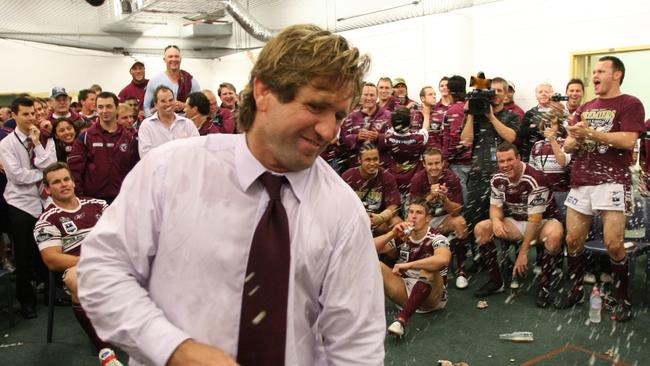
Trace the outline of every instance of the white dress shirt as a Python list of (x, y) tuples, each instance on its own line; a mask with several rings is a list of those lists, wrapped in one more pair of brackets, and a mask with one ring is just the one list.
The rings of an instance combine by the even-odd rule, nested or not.
[(7, 179), (7, 184), (4, 193), (4, 197), (8, 204), (26, 212), (33, 216), (38, 218), (46, 204), (41, 198), (38, 185), (43, 179), (42, 171), (51, 164), (57, 161), (55, 146), (52, 138), (48, 139), (44, 148), (41, 143), (34, 147), (34, 159), (33, 163), (27, 146), (29, 137), (16, 128), (13, 132), (7, 135), (0, 143), (0, 155)]
[[(270, 198), (257, 178), (266, 170), (252, 155), (246, 144), (245, 135), (214, 134), (170, 143), (156, 149), (137, 165), (125, 180), (120, 193), (84, 242), (78, 270), (80, 301), (101, 338), (126, 350), (131, 357), (130, 365), (164, 365), (175, 348), (187, 338), (215, 346), (236, 358), (243, 286), (252, 236)], [(285, 174), (290, 184), (282, 187), (282, 202), (287, 212), (291, 239), (290, 277), (287, 316), (286, 365), (382, 365), (384, 356), (385, 315), (382, 279), (367, 216), (357, 196), (322, 159), (318, 158), (310, 169)]]
[(138, 132), (138, 145), (139, 155), (141, 159), (152, 149), (165, 143), (173, 140), (196, 136), (200, 136), (198, 130), (193, 122), (189, 119), (175, 114), (175, 119), (168, 129), (158, 117), (158, 113), (144, 120), (140, 125)]

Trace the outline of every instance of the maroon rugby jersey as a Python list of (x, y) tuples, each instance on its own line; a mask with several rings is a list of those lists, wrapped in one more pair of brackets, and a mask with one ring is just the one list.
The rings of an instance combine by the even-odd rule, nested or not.
[(467, 165), (471, 164), (472, 158), (472, 149), (464, 146), (461, 142), (461, 135), (464, 124), (465, 117), (464, 108), (464, 101), (459, 101), (451, 105), (450, 105), (445, 116), (443, 140), (443, 149), (444, 158), (451, 164), (456, 164)]
[(45, 248), (58, 246), (63, 248), (63, 253), (74, 255), (79, 255), (81, 242), (88, 234), (98, 221), (107, 205), (105, 201), (97, 199), (92, 199), (78, 198), (79, 204), (78, 208), (72, 211), (64, 209), (51, 203), (41, 215), (34, 228), (34, 237), (40, 251), (44, 250)]
[[(374, 114), (370, 115), (365, 114), (362, 110), (352, 111), (342, 122), (341, 129), (341, 139), (346, 151), (349, 152), (348, 158), (350, 165), (355, 166), (359, 164), (357, 156), (358, 149), (363, 142), (358, 140), (358, 132), (362, 129), (377, 131), (379, 135), (378, 140), (384, 139), (384, 135), (391, 126), (391, 112), (383, 108), (378, 106)], [(390, 169), (390, 155), (388, 151), (380, 149), (380, 156), (382, 168), (386, 169)]]
[(390, 152), (391, 164), (391, 172), (395, 178), (400, 192), (404, 194), (408, 192), (410, 182), (413, 176), (421, 167), (420, 161), (426, 145), (428, 137), (428, 132), (422, 129), (415, 133), (408, 132), (404, 134), (394, 132), (391, 128), (387, 133), (384, 138), (379, 140), (379, 146)]
[[(595, 185), (610, 183), (631, 184), (631, 177), (629, 169), (632, 162), (632, 151), (619, 149), (587, 139), (573, 155), (573, 165), (571, 173), (571, 187)], [(644, 123), (644, 109), (642, 103), (635, 97), (624, 94), (616, 97), (605, 99), (597, 98), (578, 107), (570, 124), (573, 125), (582, 120), (586, 120), (589, 126), (597, 131), (608, 132), (618, 132), (623, 131), (644, 133), (646, 129)]]
[(524, 171), (518, 182), (512, 183), (505, 174), (498, 172), (491, 178), (491, 191), (490, 204), (500, 207), (505, 207), (504, 217), (511, 217), (518, 221), (527, 221), (529, 215), (538, 214), (542, 213), (545, 219), (555, 218), (559, 217), (549, 184), (545, 175), (541, 172), (536, 170), (531, 166), (522, 162), (525, 167)]
[[(537, 170), (543, 172), (546, 176), (551, 186), (551, 190), (555, 192), (564, 192), (568, 191), (569, 181), (569, 166), (562, 167), (558, 162), (551, 145), (547, 139), (537, 141), (532, 147), (529, 160), (529, 164)], [(565, 139), (558, 137), (557, 141), (561, 148), (564, 145)], [(568, 156), (566, 161), (570, 161), (570, 154), (564, 154)]]
[(361, 200), (367, 212), (375, 213), (379, 213), (391, 205), (400, 205), (401, 199), (396, 183), (395, 178), (387, 171), (380, 168), (378, 174), (373, 178), (366, 180), (361, 176), (359, 167), (347, 169), (342, 175), (343, 179), (357, 194)]
[[(429, 228), (424, 238), (418, 241), (414, 241), (410, 238), (398, 245), (397, 248), (399, 256), (397, 262), (398, 263), (407, 263), (433, 256), (436, 249), (443, 248), (449, 248), (449, 243), (446, 237), (442, 235), (435, 229)], [(412, 269), (404, 272), (403, 277), (418, 279), (420, 276), (420, 270)], [(448, 268), (445, 268), (439, 272), (443, 276), (447, 275)]]
[[(453, 202), (463, 205), (462, 190), (459, 177), (450, 169), (443, 169), (440, 177), (437, 183), (441, 185), (444, 183), (448, 190), (447, 197)], [(410, 200), (424, 198), (429, 194), (431, 185), (425, 170), (422, 170), (416, 173), (410, 183)], [(430, 203), (434, 209), (434, 217), (444, 216), (448, 213), (441, 202)]]

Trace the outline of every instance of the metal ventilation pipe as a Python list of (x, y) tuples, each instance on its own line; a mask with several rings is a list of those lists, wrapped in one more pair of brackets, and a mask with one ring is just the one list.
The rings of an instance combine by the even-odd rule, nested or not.
[(223, 5), (224, 3), (227, 12), (236, 20), (238, 24), (254, 38), (260, 41), (266, 42), (271, 39), (276, 32), (265, 27), (256, 20), (242, 7), (234, 0), (219, 0)]

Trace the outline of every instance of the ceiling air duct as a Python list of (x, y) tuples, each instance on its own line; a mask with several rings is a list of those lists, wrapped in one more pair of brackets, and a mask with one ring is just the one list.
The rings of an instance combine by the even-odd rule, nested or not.
[(254, 38), (260, 41), (265, 42), (271, 39), (272, 37), (278, 31), (271, 30), (263, 26), (256, 20), (242, 7), (234, 0), (219, 0), (226, 8), (226, 10), (239, 25)]

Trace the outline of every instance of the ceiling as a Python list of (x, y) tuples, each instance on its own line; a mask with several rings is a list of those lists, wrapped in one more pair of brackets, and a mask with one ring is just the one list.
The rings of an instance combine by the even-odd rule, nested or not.
[[(166, 45), (175, 44), (182, 48), (185, 57), (204, 58), (216, 58), (249, 49), (263, 46), (264, 42), (254, 38), (246, 31), (249, 27), (239, 25), (226, 10), (225, 1), (215, 0), (105, 0), (100, 7), (93, 7), (84, 0), (2, 0), (2, 10), (0, 14), (0, 38), (24, 40), (132, 55), (143, 54), (158, 54)], [(346, 0), (235, 0), (248, 16), (261, 25), (266, 24), (279, 28), (298, 22), (312, 22), (334, 31), (342, 31), (425, 15), (434, 14), (491, 2), (498, 0), (379, 0), (350, 2)]]

